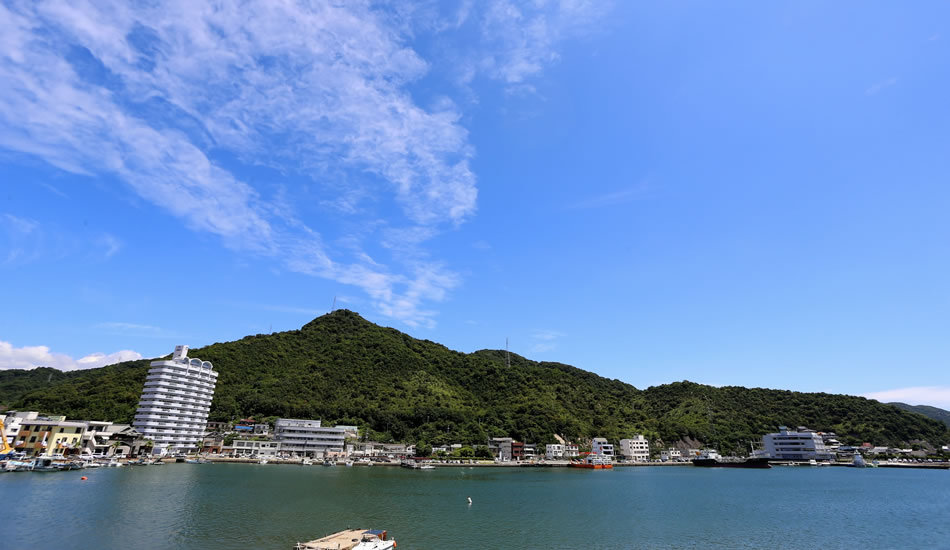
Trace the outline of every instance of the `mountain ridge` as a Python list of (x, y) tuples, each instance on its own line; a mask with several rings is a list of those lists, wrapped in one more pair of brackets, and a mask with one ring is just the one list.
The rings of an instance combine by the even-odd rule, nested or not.
[[(598, 435), (615, 441), (639, 433), (668, 445), (689, 439), (703, 441), (728, 452), (747, 450), (750, 443), (781, 425), (804, 426), (823, 431), (835, 431), (845, 442), (896, 445), (925, 440), (934, 445), (950, 442), (950, 429), (938, 421), (860, 397), (753, 388), (706, 386), (686, 381), (642, 389), (570, 365), (531, 360), (514, 353), (508, 368), (503, 350), (481, 350), (468, 354), (373, 323), (348, 310), (335, 310), (295, 330), (251, 336), (189, 350), (191, 355), (213, 362), (220, 375), (209, 420), (233, 420), (249, 416), (310, 418), (364, 427), (367, 437), (380, 440), (439, 443), (482, 443), (492, 436), (511, 436), (534, 443), (553, 442), (554, 433), (582, 442)], [(60, 372), (55, 370), (0, 371), (0, 404), (25, 410), (37, 410), (79, 418), (131, 422), (150, 360), (139, 360), (83, 371)]]

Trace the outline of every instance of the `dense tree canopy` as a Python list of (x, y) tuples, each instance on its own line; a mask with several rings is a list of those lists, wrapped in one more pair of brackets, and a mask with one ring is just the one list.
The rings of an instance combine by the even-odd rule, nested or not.
[[(783, 424), (836, 432), (844, 441), (894, 445), (919, 439), (938, 445), (950, 441), (948, 426), (920, 415), (859, 397), (734, 387), (715, 388), (683, 381), (642, 390), (568, 365), (533, 361), (513, 354), (508, 368), (503, 351), (486, 350), (465, 354), (370, 323), (351, 311), (339, 310), (312, 321), (299, 330), (254, 336), (191, 350), (189, 355), (213, 362), (220, 374), (209, 420), (233, 420), (246, 417), (320, 418), (326, 423), (359, 424), (371, 438), (384, 441), (482, 444), (491, 436), (508, 436), (540, 444), (554, 442), (554, 433), (575, 441), (601, 436), (615, 441), (639, 433), (668, 444), (687, 438), (715, 445), (727, 451), (740, 450)], [(21, 410), (35, 410), (77, 418), (131, 422), (149, 363), (143, 359), (84, 371), (63, 372), (46, 368), (0, 371), (0, 405)]]

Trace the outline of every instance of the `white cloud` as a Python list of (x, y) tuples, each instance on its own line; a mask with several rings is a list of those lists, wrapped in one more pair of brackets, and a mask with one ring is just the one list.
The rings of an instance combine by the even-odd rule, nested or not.
[(42, 366), (55, 368), (63, 371), (72, 370), (94, 368), (125, 361), (141, 359), (141, 354), (130, 350), (123, 350), (109, 354), (97, 352), (78, 359), (74, 359), (66, 354), (51, 352), (47, 346), (30, 346), (15, 348), (8, 342), (0, 341), (0, 369), (29, 369)]
[(918, 387), (909, 387), (868, 393), (864, 394), (864, 397), (886, 403), (889, 402), (901, 402), (913, 405), (928, 405), (950, 410), (950, 386), (922, 386)]
[(537, 75), (545, 68), (559, 60), (558, 44), (566, 38), (587, 32), (610, 8), (609, 2), (582, 0), (516, 2), (509, 0), (498, 0), (490, 2), (481, 20), (483, 36), (490, 46), (479, 62), (481, 68), (492, 77), (511, 85), (518, 85)]
[(535, 341), (531, 348), (531, 352), (541, 353), (557, 350), (557, 341), (566, 335), (565, 334), (554, 330), (534, 330), (530, 337)]
[(889, 79), (881, 82), (876, 83), (865, 90), (865, 95), (873, 95), (878, 93), (885, 88), (895, 85), (898, 81), (897, 77), (893, 77)]

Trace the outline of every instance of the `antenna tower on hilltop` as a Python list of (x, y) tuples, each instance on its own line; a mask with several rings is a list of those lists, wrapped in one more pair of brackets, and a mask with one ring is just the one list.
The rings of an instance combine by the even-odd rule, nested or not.
[(506, 339), (506, 367), (510, 368), (510, 361), (509, 346), (509, 342), (507, 336)]

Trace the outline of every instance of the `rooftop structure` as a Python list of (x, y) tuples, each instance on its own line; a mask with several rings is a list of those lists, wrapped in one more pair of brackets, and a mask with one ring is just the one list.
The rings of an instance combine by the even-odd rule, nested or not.
[(218, 374), (210, 362), (187, 356), (188, 346), (178, 345), (170, 360), (153, 361), (147, 376), (133, 424), (143, 437), (153, 441), (153, 454), (165, 454), (171, 452), (189, 452), (197, 449), (198, 442), (203, 436)]

